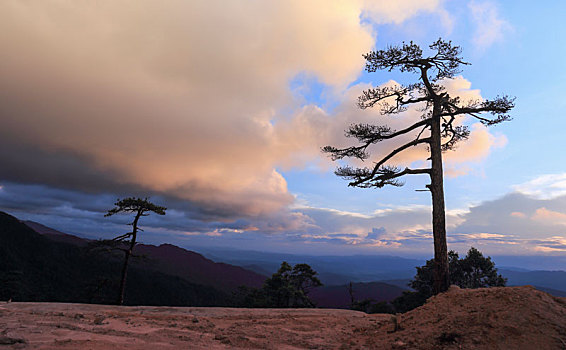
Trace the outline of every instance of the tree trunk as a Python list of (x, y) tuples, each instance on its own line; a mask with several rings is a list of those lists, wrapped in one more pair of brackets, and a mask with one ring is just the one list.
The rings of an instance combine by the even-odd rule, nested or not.
[(117, 304), (119, 305), (123, 305), (124, 298), (125, 292), (125, 284), (127, 275), (127, 271), (129, 258), (131, 254), (131, 250), (127, 250), (126, 252), (125, 250), (125, 259), (121, 275), (120, 290), (120, 292)]
[(431, 130), (431, 140), (430, 144), (431, 160), (431, 184), (429, 188), (431, 192), (433, 209), (432, 213), (434, 245), (434, 285), (433, 283), (434, 294), (438, 294), (447, 290), (449, 286), (449, 270), (447, 250), (445, 219), (445, 207), (443, 185), (443, 171), (441, 141), (441, 118), (437, 116), (440, 112), (439, 102), (434, 102)]
[(129, 249), (125, 251), (125, 259), (122, 271), (120, 286), (120, 293), (118, 301), (118, 305), (123, 305), (124, 298), (127, 273), (128, 264), (130, 256), (136, 243), (137, 230), (138, 230), (137, 224), (139, 219), (143, 213), (143, 210), (139, 209), (134, 220), (132, 223), (132, 236)]

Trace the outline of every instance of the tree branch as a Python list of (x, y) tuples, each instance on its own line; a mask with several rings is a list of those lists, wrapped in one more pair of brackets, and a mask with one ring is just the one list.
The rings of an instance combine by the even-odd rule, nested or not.
[(362, 160), (366, 160), (369, 156), (366, 152), (367, 148), (371, 145), (387, 139), (391, 139), (401, 135), (406, 134), (419, 127), (424, 126), (423, 130), (419, 134), (419, 138), (422, 133), (430, 124), (430, 120), (426, 119), (418, 122), (404, 129), (397, 131), (392, 131), (388, 127), (365, 124), (354, 124), (346, 131), (345, 135), (348, 137), (354, 137), (364, 144), (358, 146), (354, 146), (342, 149), (340, 149), (330, 146), (326, 146), (322, 148), (323, 152), (331, 154), (331, 159), (334, 160), (342, 159), (345, 157), (355, 157)]
[[(449, 102), (446, 104), (455, 110), (440, 114), (440, 116), (452, 116), (464, 114), (467, 114), (479, 120), (483, 124), (488, 126), (511, 120), (510, 116), (505, 113), (509, 112), (514, 106), (514, 98), (510, 98), (507, 96), (502, 96), (492, 100), (488, 100), (481, 102), (471, 102), (468, 106), (464, 107), (457, 106), (454, 102)], [(497, 116), (495, 119), (491, 119), (479, 116), (482, 113), (490, 113)]]
[(403, 170), (393, 166), (381, 166), (377, 172), (378, 176), (371, 177), (372, 171), (368, 168), (360, 168), (342, 167), (337, 169), (336, 174), (344, 178), (353, 180), (355, 180), (349, 183), (349, 186), (364, 188), (376, 187), (380, 188), (386, 185), (399, 186), (404, 185), (396, 179), (405, 175), (418, 174), (431, 174), (431, 169), (414, 169), (406, 168)]
[(127, 238), (133, 234), (133, 232), (130, 232), (113, 238), (112, 237), (111, 241), (122, 241)]
[(429, 67), (424, 67), (422, 68), (421, 69), (421, 78), (427, 90), (429, 96), (432, 98), (436, 97), (437, 95), (432, 85), (429, 80), (428, 75), (428, 71)]
[(416, 140), (419, 140), (422, 134), (427, 128), (430, 124), (426, 125), (425, 125), (419, 133), (416, 138)]
[(451, 124), (444, 130), (445, 136), (451, 135), (451, 139), (441, 145), (441, 151), (453, 150), (458, 142), (468, 139), (470, 132), (468, 126), (457, 126), (453, 128)]
[(429, 138), (424, 138), (426, 139), (414, 140), (401, 146), (391, 152), (386, 156), (376, 163), (372, 171), (368, 176), (364, 176), (353, 182), (348, 185), (351, 186), (357, 186), (362, 183), (369, 180), (373, 179), (385, 163), (390, 159), (397, 154), (410, 147), (420, 144), (424, 143), (428, 143), (432, 140)]
[(416, 169), (411, 169), (407, 167), (402, 171), (392, 174), (387, 174), (381, 175), (372, 180), (373, 184), (371, 184), (371, 187), (378, 187), (378, 188), (382, 187), (392, 180), (401, 177), (405, 175), (426, 174), (430, 175), (432, 170), (430, 168)]

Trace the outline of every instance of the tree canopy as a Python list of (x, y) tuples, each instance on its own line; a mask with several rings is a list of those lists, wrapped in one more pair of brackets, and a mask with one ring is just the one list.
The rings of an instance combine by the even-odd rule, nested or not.
[(111, 216), (120, 213), (140, 213), (139, 216), (147, 216), (146, 212), (153, 212), (159, 215), (164, 215), (167, 208), (153, 204), (146, 198), (127, 197), (129, 198), (119, 199), (114, 203), (115, 207), (109, 210), (105, 215), (105, 217)]
[[(458, 252), (449, 251), (450, 283), (458, 286), (462, 288), (481, 288), (501, 286), (506, 286), (506, 279), (497, 273), (494, 262), (489, 257), (485, 258), (480, 251), (473, 247), (471, 247), (464, 258), (459, 258)], [(410, 283), (410, 287), (418, 291), (428, 295), (432, 295), (432, 291), (433, 279), (432, 275), (433, 265), (433, 260), (428, 260), (425, 265), (421, 267), (417, 267), (417, 273), (414, 279)]]

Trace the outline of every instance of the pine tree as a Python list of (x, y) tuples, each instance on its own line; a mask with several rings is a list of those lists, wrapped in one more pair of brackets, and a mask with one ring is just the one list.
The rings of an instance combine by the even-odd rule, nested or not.
[(133, 250), (137, 242), (137, 237), (138, 231), (142, 231), (138, 224), (141, 217), (149, 215), (149, 211), (161, 215), (165, 215), (166, 208), (149, 202), (148, 198), (143, 199), (139, 198), (130, 197), (123, 199), (118, 199), (114, 205), (116, 205), (105, 214), (106, 217), (121, 213), (134, 213), (134, 220), (128, 225), (132, 225), (132, 231), (116, 237), (110, 241), (115, 244), (119, 244), (119, 249), (123, 251), (125, 255), (124, 262), (121, 273), (120, 288), (118, 300), (118, 305), (123, 305), (128, 266), (129, 260), (133, 253)]
[[(366, 71), (371, 72), (398, 69), (402, 72), (415, 73), (419, 76), (419, 81), (413, 84), (389, 86), (368, 89), (358, 98), (358, 105), (361, 109), (379, 107), (382, 115), (392, 115), (404, 112), (410, 106), (415, 106), (422, 111), (421, 120), (401, 130), (395, 130), (385, 125), (353, 124), (345, 132), (345, 136), (357, 139), (360, 145), (343, 148), (329, 146), (323, 147), (323, 151), (330, 154), (333, 161), (349, 157), (367, 160), (370, 156), (368, 149), (374, 144), (408, 134), (415, 136), (412, 140), (398, 147), (375, 162), (372, 167), (356, 168), (349, 166), (340, 167), (334, 172), (339, 176), (349, 180), (349, 186), (364, 188), (380, 188), (386, 185), (403, 186), (398, 179), (405, 175), (421, 174), (430, 176), (430, 183), (426, 186), (432, 197), (432, 216), (434, 244), (434, 294), (448, 290), (449, 283), (449, 272), (446, 235), (442, 153), (454, 149), (457, 143), (467, 139), (470, 134), (469, 127), (457, 123), (457, 117), (470, 116), (488, 127), (511, 119), (507, 113), (514, 107), (514, 99), (505, 95), (491, 100), (475, 101), (462, 101), (458, 96), (451, 96), (441, 84), (441, 80), (452, 78), (458, 73), (460, 65), (467, 65), (460, 56), (462, 50), (450, 42), (440, 39), (429, 46), (432, 54), (425, 57), (421, 48), (412, 42), (390, 47), (385, 50), (372, 51), (363, 56), (366, 60)], [(418, 145), (426, 145), (429, 151), (430, 167), (413, 169), (407, 167), (403, 169), (387, 163), (394, 157), (403, 151)]]

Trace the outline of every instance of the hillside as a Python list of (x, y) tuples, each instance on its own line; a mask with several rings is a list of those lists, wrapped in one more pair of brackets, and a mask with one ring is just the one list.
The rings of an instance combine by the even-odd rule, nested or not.
[(242, 285), (257, 287), (261, 286), (266, 278), (266, 276), (244, 269), (244, 268), (223, 263), (217, 263), (204, 257), (200, 254), (169, 244), (163, 244), (158, 246), (142, 244), (135, 246), (135, 253), (147, 256), (149, 259), (146, 263), (141, 262), (137, 265), (147, 269), (151, 269), (171, 275), (180, 277), (194, 283), (212, 286), (221, 290), (231, 291), (235, 290)]
[[(200, 254), (169, 244), (156, 245), (138, 244), (135, 248), (135, 254), (144, 256), (144, 259), (133, 260), (131, 266), (141, 271), (151, 271), (182, 279), (184, 281), (201, 285), (211, 286), (218, 290), (228, 293), (235, 291), (239, 286), (244, 285), (251, 287), (260, 287), (265, 280), (265, 276), (274, 273), (277, 269), (262, 275), (238, 266), (216, 262), (206, 258)], [(312, 291), (311, 298), (319, 307), (344, 308), (350, 308), (350, 298), (347, 285), (326, 285)], [(375, 283), (355, 283), (354, 287), (356, 300), (362, 300), (368, 298), (377, 301), (389, 301), (399, 296), (406, 287), (401, 288), (383, 283), (373, 282)], [(53, 241), (73, 245), (79, 247), (86, 247), (90, 240), (67, 234), (33, 221), (22, 221), (30, 228)], [(343, 277), (344, 280), (349, 281), (348, 277)]]
[[(77, 245), (51, 240), (31, 229), (13, 216), (0, 212), (0, 287), (0, 300), (35, 301), (113, 303), (116, 299), (117, 283), (120, 275), (121, 259), (108, 255), (94, 254)], [(212, 287), (195, 284), (184, 279), (157, 271), (148, 271), (132, 266), (129, 272), (125, 303), (132, 305), (183, 305), (190, 306), (227, 305), (229, 298), (228, 294)]]
[[(134, 254), (144, 256), (145, 259), (132, 261), (132, 265), (143, 269), (147, 269), (182, 278), (193, 283), (211, 286), (220, 290), (233, 291), (239, 286), (243, 285), (257, 287), (261, 286), (266, 277), (262, 275), (244, 268), (223, 263), (217, 263), (197, 253), (169, 244), (156, 245), (138, 244), (134, 249)], [(79, 246), (85, 246), (89, 241), (85, 239), (61, 232), (33, 221), (24, 221), (25, 224), (39, 233), (55, 241), (73, 244)]]
[(203, 349), (225, 349), (238, 348), (261, 349), (446, 349), (520, 349), (563, 349), (566, 345), (566, 298), (557, 298), (527, 286), (470, 290), (452, 289), (448, 292), (430, 299), (426, 305), (405, 314), (396, 316), (380, 314), (369, 315), (351, 310), (291, 309), (182, 308), (178, 307), (126, 307), (74, 304), (34, 303), (18, 303), (0, 304), (0, 318), (5, 327), (0, 336), (0, 344), (14, 344), (14, 348), (23, 345), (33, 348), (64, 349), (176, 349), (180, 348)]
[(50, 239), (58, 242), (67, 243), (79, 246), (85, 246), (89, 241), (86, 239), (82, 238), (59, 231), (52, 228), (36, 222), (27, 220), (28, 221), (22, 221), (25, 225), (29, 227), (38, 233), (45, 236)]

